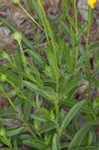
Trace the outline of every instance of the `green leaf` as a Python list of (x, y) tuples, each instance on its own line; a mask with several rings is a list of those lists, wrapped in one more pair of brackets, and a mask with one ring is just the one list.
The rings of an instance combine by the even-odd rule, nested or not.
[(77, 84), (80, 80), (82, 78), (78, 77), (77, 79), (72, 79), (71, 75), (70, 77), (68, 76), (64, 78), (63, 82), (63, 86), (60, 90), (60, 97), (61, 99), (66, 97), (66, 95), (67, 97), (69, 93), (74, 89), (76, 89), (74, 91), (78, 88), (77, 85)]
[(46, 150), (47, 147), (43, 142), (34, 140), (35, 139), (31, 140), (30, 139), (28, 140), (23, 140), (22, 144), (23, 142), (23, 144), (37, 149), (38, 150)]
[(15, 58), (16, 65), (19, 72), (23, 72), (23, 66), (20, 52), (19, 48), (17, 48)]
[(96, 145), (94, 146), (83, 146), (70, 149), (73, 150), (98, 150), (99, 148), (98, 144), (96, 147)]
[(18, 150), (18, 146), (16, 138), (13, 142), (14, 150)]
[(7, 136), (9, 137), (17, 135), (21, 133), (24, 129), (24, 127), (19, 127), (21, 128), (16, 128), (8, 130), (6, 133)]
[(46, 90), (48, 89), (41, 88), (34, 84), (27, 81), (23, 81), (24, 86), (25, 86), (31, 90), (32, 91), (37, 93), (38, 91), (38, 94), (42, 95), (42, 96), (46, 98), (44, 99), (50, 103), (50, 104), (54, 104), (55, 97), (53, 97), (55, 96), (51, 94), (53, 93), (49, 93), (51, 92)]
[(45, 122), (49, 121), (45, 118), (44, 117), (44, 116), (39, 113), (40, 114), (32, 114), (31, 117), (33, 119), (41, 122)]
[(32, 50), (32, 52), (30, 49), (26, 49), (26, 51), (36, 63), (40, 66), (44, 67), (45, 63), (42, 57), (36, 52)]
[(41, 16), (38, 8), (38, 3), (34, 0), (31, 1), (32, 7), (36, 13), (40, 20)]
[(26, 139), (30, 140), (33, 140), (32, 134), (31, 136), (29, 133), (23, 133), (19, 136), (19, 140), (23, 141), (21, 140), (28, 140)]
[(86, 104), (87, 102), (88, 101), (84, 100), (80, 102), (79, 102), (75, 105), (73, 106), (64, 119), (61, 125), (60, 130), (60, 134), (62, 134), (62, 133), (67, 126), (68, 126), (71, 121), (76, 115), (80, 110), (82, 106)]
[(18, 75), (13, 71), (8, 70), (7, 68), (1, 67), (0, 68), (0, 74), (2, 74), (6, 75), (7, 79), (14, 83), (17, 87), (18, 85)]
[(68, 25), (63, 21), (61, 21), (61, 24), (66, 33), (66, 34), (70, 39), (71, 37), (71, 31), (69, 26), (68, 28)]
[(4, 143), (2, 144), (8, 145), (6, 146), (10, 146), (10, 140), (5, 137), (1, 137), (0, 135), (0, 141)]
[(72, 150), (72, 148), (76, 147), (81, 145), (82, 140), (84, 136), (88, 133), (89, 129), (93, 126), (99, 125), (99, 121), (92, 121), (87, 123), (81, 128), (80, 129), (73, 138), (68, 148), (68, 150)]
[(52, 150), (60, 150), (59, 140), (57, 134), (54, 134), (52, 142)]
[(87, 24), (83, 24), (85, 25), (80, 26), (80, 29), (78, 35), (78, 39), (80, 36), (81, 35), (86, 32), (83, 31), (85, 31), (88, 25)]
[(74, 21), (72, 17), (70, 16), (69, 11), (69, 5), (65, 5), (65, 9), (66, 13), (65, 11), (66, 15), (66, 16), (69, 22), (73, 27), (74, 25)]
[(56, 67), (55, 58), (52, 50), (50, 49), (52, 49), (49, 45), (46, 49), (47, 58), (49, 63), (50, 67), (53, 77), (54, 79), (55, 77), (57, 68), (56, 70)]
[[(30, 67), (26, 67), (25, 70), (25, 76), (27, 73), (27, 78), (29, 74), (29, 76), (31, 76), (31, 74), (34, 78), (35, 76), (35, 79), (39, 81), (41, 84), (42, 82), (40, 78), (40, 74), (37, 68), (38, 67), (36, 67), (32, 64), (30, 64)], [(30, 77), (29, 77), (29, 78), (30, 78)]]
[(96, 42), (92, 43), (89, 45), (89, 49), (95, 51), (93, 50), (97, 48), (98, 50), (99, 47), (99, 41)]
[(96, 142), (96, 137), (95, 132), (92, 128), (92, 130), (90, 130), (87, 138), (88, 138), (88, 146), (90, 146), (94, 143)]
[(46, 125), (41, 128), (40, 128), (39, 132), (42, 133), (48, 132), (52, 130), (57, 128), (56, 124), (51, 122), (47, 122)]
[[(69, 100), (68, 98), (64, 100), (63, 103), (65, 106), (70, 108), (77, 104), (77, 100), (75, 99), (73, 99)], [(86, 106), (82, 106), (81, 110), (79, 111), (87, 113), (92, 113), (92, 109), (88, 107), (87, 103)]]
[(24, 115), (26, 119), (29, 119), (30, 115), (30, 112), (32, 107), (30, 103), (25, 102), (23, 106)]

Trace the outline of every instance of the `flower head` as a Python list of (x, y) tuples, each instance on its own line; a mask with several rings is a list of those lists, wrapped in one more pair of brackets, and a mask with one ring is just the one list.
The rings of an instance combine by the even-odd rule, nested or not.
[(96, 1), (97, 0), (88, 0), (88, 3), (91, 8), (94, 8)]

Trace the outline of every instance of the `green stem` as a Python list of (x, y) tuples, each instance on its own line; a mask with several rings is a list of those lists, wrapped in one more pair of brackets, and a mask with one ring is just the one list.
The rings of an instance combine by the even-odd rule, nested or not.
[(89, 59), (90, 59), (89, 46), (89, 40), (90, 32), (91, 18), (91, 8), (89, 6), (88, 17), (88, 30), (86, 40), (86, 65), (89, 65), (87, 67), (87, 71), (90, 72), (90, 64)]
[[(44, 27), (44, 31), (47, 39), (48, 44), (50, 44), (49, 36), (47, 31), (46, 22), (44, 18), (45, 16), (44, 17), (45, 12), (43, 11), (42, 4), (38, 1), (37, 0), (38, 3), (40, 15), (42, 23)], [(42, 12), (43, 12), (43, 13), (42, 14)]]
[(57, 82), (56, 85), (56, 121), (58, 124), (59, 112), (59, 102), (58, 98), (59, 86), (58, 88), (59, 84), (58, 81), (59, 83), (59, 79), (57, 79), (56, 82)]
[[(86, 71), (90, 73), (90, 62), (89, 61), (90, 57), (89, 54), (90, 56), (89, 49), (89, 40), (90, 32), (91, 18), (91, 9), (89, 6), (88, 17), (88, 31), (86, 39), (86, 67), (87, 65)], [(91, 97), (91, 83), (89, 83), (88, 92), (88, 104), (91, 105), (90, 99)]]
[[(91, 19), (91, 9), (89, 6), (88, 17), (88, 30), (86, 40), (86, 67), (87, 65), (86, 70), (89, 74), (90, 72), (91, 67), (90, 64), (90, 58), (89, 45), (89, 39), (90, 33)], [(89, 82), (88, 93), (88, 104), (90, 108), (91, 108), (93, 113), (92, 114), (93, 118), (96, 119), (95, 113), (91, 103), (91, 89), (92, 85), (90, 80)]]
[(38, 0), (38, 3), (42, 12), (40, 13), (43, 14), (43, 19), (41, 19), (45, 22), (45, 26), (43, 27), (45, 27), (45, 31), (47, 35), (48, 40), (50, 37), (53, 49), (54, 59), (55, 59), (56, 73), (55, 71), (56, 79), (56, 100), (55, 104), (56, 114), (56, 120), (58, 123), (58, 119), (59, 115), (58, 116), (59, 112), (59, 102), (58, 98), (59, 86), (59, 71), (57, 62), (57, 58), (56, 51), (57, 51), (56, 47), (56, 43), (55, 43), (53, 34), (49, 23), (46, 16), (43, 6), (41, 0)]
[(37, 22), (31, 15), (32, 14), (28, 13), (29, 12), (25, 9), (24, 8), (21, 4), (22, 3), (19, 3), (19, 7), (26, 13), (24, 14), (28, 14), (27, 15), (32, 21), (34, 23), (43, 31), (44, 30)]
[[(33, 35), (36, 46), (39, 47), (38, 45), (40, 44), (38, 42), (37, 39), (36, 31), (34, 25), (34, 24), (33, 20), (31, 24), (32, 24)], [(31, 0), (26, 0), (27, 8), (28, 11), (31, 16), (32, 16), (31, 9), (30, 10), (30, 5), (29, 1)]]
[(75, 44), (74, 33), (72, 25), (71, 24), (71, 29), (72, 41), (72, 67), (74, 67), (75, 63)]
[(24, 65), (25, 68), (26, 65), (26, 58), (24, 54), (23, 48), (21, 42), (22, 41), (18, 41), (18, 42), (20, 49), (22, 60), (22, 61)]
[(31, 14), (30, 6), (29, 1), (30, 0), (26, 0), (27, 9), (30, 14)]
[[(65, 7), (66, 17), (68, 18), (66, 18), (72, 26), (73, 28), (74, 26), (74, 22), (72, 18), (69, 13), (69, 6), (68, 8), (69, 4), (66, 4)], [(64, 3), (66, 3), (66, 0), (64, 0)]]
[(78, 58), (78, 22), (77, 17), (78, 13), (76, 5), (76, 2), (78, 1), (74, 0), (74, 10), (75, 20), (75, 24), (76, 38), (76, 45), (75, 58), (75, 66), (77, 64)]

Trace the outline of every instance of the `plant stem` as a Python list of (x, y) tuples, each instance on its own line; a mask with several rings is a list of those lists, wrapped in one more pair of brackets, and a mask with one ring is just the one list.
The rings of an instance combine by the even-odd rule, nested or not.
[(29, 12), (25, 9), (24, 8), (21, 4), (22, 3), (19, 3), (19, 7), (26, 13), (24, 14), (28, 14), (27, 15), (32, 21), (34, 23), (43, 31), (44, 29), (41, 27), (42, 26), (38, 24), (36, 20), (32, 17), (30, 13), (27, 13)]
[[(39, 47), (38, 45), (40, 44), (38, 43), (37, 38), (36, 32), (33, 20), (31, 24), (32, 24), (33, 35), (36, 46)], [(31, 16), (32, 16), (32, 14), (29, 1), (31, 0), (26, 0), (27, 8), (28, 11)]]
[(30, 14), (31, 12), (30, 7), (29, 0), (26, 0), (27, 9)]
[(75, 67), (77, 65), (78, 57), (78, 22), (77, 17), (78, 13), (76, 5), (76, 2), (78, 1), (74, 0), (74, 12), (75, 20), (75, 24), (76, 38), (76, 45), (75, 58)]
[(22, 61), (24, 65), (25, 68), (26, 65), (26, 58), (24, 54), (23, 48), (21, 42), (22, 41), (18, 41), (18, 42), (20, 49)]
[[(87, 66), (86, 70), (89, 74), (90, 72), (90, 63), (89, 60), (90, 58), (89, 54), (90, 56), (89, 49), (89, 40), (90, 32), (91, 18), (91, 9), (89, 6), (88, 17), (88, 30), (86, 40), (86, 66)], [(91, 93), (91, 83), (89, 83), (88, 92), (88, 103), (90, 106), (91, 101), (90, 103)]]
[(90, 32), (91, 18), (91, 8), (89, 6), (88, 17), (88, 30), (86, 40), (86, 65), (89, 65), (87, 67), (87, 71), (90, 72), (90, 62), (89, 61), (90, 57), (89, 54), (90, 56), (89, 51), (89, 40)]
[[(86, 40), (86, 67), (87, 65), (86, 70), (89, 74), (90, 72), (91, 67), (90, 64), (90, 58), (89, 45), (89, 39), (90, 33), (91, 19), (91, 9), (89, 6), (88, 17), (88, 30)], [(88, 94), (88, 104), (89, 106), (92, 110), (93, 114), (92, 115), (95, 120), (96, 118), (95, 113), (91, 103), (91, 89), (92, 85), (91, 81), (89, 81)], [(91, 118), (92, 118), (92, 117), (91, 116)]]
[(74, 33), (72, 25), (71, 24), (71, 29), (72, 41), (72, 69), (74, 67), (75, 63), (75, 44)]
[(57, 57), (56, 53), (57, 51), (56, 47), (56, 43), (55, 43), (53, 34), (49, 23), (46, 16), (43, 6), (41, 0), (38, 0), (38, 3), (42, 12), (40, 13), (44, 15), (43, 16), (42, 19), (43, 17), (43, 22), (45, 22), (44, 29), (45, 27), (45, 32), (47, 35), (48, 40), (50, 38), (51, 39), (51, 43), (53, 48), (53, 52), (54, 56), (56, 69), (55, 73), (56, 77), (56, 101), (55, 105), (56, 113), (56, 120), (58, 124), (58, 120), (59, 114), (58, 116), (59, 112), (59, 102), (58, 98), (59, 86), (59, 71), (57, 61)]

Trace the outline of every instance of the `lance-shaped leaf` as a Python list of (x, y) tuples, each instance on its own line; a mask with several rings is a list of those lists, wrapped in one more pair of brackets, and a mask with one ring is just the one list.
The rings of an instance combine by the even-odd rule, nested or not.
[(59, 139), (57, 135), (58, 134), (54, 134), (52, 144), (52, 150), (60, 150)]
[(89, 129), (93, 126), (99, 125), (99, 121), (93, 121), (86, 123), (76, 134), (72, 140), (68, 148), (68, 150), (72, 150), (72, 148), (79, 146), (80, 146), (83, 138), (87, 133)]
[(83, 105), (87, 103), (87, 102), (88, 101), (84, 100), (80, 102), (79, 102), (71, 108), (71, 109), (66, 116), (62, 123), (60, 130), (60, 134), (62, 134), (63, 130), (68, 126), (71, 121), (77, 114), (80, 110)]

